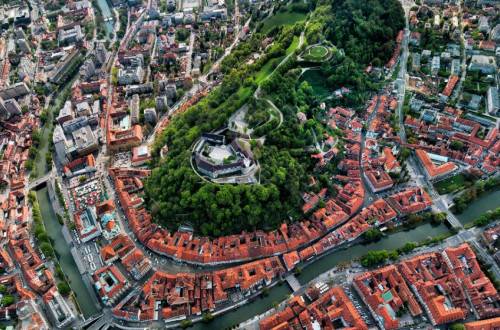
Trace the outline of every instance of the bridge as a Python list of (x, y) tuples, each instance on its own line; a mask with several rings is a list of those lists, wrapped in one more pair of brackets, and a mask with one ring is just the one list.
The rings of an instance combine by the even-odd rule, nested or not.
[(285, 278), (290, 287), (293, 291), (294, 292), (298, 291), (301, 287), (301, 286), (296, 277), (292, 274)]
[(105, 330), (109, 328), (110, 328), (112, 321), (110, 318), (106, 317), (102, 317), (103, 314), (101, 314), (101, 316), (99, 320), (95, 323), (88, 327), (89, 330)]
[(50, 181), (52, 173), (53, 172), (49, 172), (43, 176), (39, 178), (34, 181), (30, 182), (28, 186), (29, 190), (34, 190)]
[[(80, 328), (86, 327), (90, 325), (90, 324), (94, 322), (98, 319), (102, 319), (103, 315), (103, 313), (98, 313), (100, 314), (95, 315), (88, 319), (79, 323), (78, 323), (77, 327)], [(92, 328), (94, 325), (91, 326), (91, 327)], [(95, 322), (98, 323), (100, 322)]]

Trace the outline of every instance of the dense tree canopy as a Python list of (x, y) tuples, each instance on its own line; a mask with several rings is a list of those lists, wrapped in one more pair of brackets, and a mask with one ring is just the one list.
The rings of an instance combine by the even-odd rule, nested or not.
[(306, 36), (309, 43), (318, 42), (322, 30), (326, 39), (330, 41), (339, 48), (343, 48), (346, 54), (358, 62), (366, 64), (370, 63), (376, 59), (384, 64), (392, 57), (395, 41), (395, 37), (399, 30), (404, 29), (404, 12), (398, 0), (333, 0), (330, 4), (319, 3), (307, 28)]
[[(299, 35), (305, 23), (297, 23), (293, 26), (273, 28), (268, 33), (275, 41), (256, 62), (250, 65), (244, 65), (252, 54), (259, 51), (262, 40), (267, 36), (256, 32), (247, 41), (240, 43), (220, 65), (220, 69), (225, 75), (219, 88), (212, 91), (198, 103), (175, 117), (162, 133), (158, 135), (152, 147), (155, 168), (145, 183), (146, 201), (156, 221), (173, 230), (185, 222), (189, 222), (204, 235), (219, 236), (240, 231), (258, 229), (269, 230), (278, 228), (280, 223), (301, 217), (301, 194), (309, 190), (317, 191), (321, 187), (327, 187), (332, 195), (336, 192), (330, 178), (338, 172), (336, 165), (343, 153), (321, 168), (317, 168), (310, 154), (317, 153), (317, 140), (327, 134), (338, 138), (340, 133), (323, 124), (324, 113), (315, 102), (312, 88), (305, 82), (299, 82), (300, 68), (295, 55), (278, 68), (276, 73), (260, 83), (263, 95), (269, 97), (280, 110), (283, 116), (283, 122), (279, 128), (276, 116), (264, 125), (258, 126), (270, 117), (265, 104), (254, 104), (251, 96), (256, 87), (256, 74), (269, 61), (279, 62), (284, 56), (294, 37)], [(326, 40), (345, 50), (346, 56), (336, 56), (321, 68), (322, 74), (329, 77), (328, 85), (345, 84), (364, 90), (371, 87), (362, 76), (365, 65), (375, 58), (379, 63), (388, 60), (392, 55), (396, 33), (403, 27), (403, 12), (397, 0), (350, 0), (344, 1), (320, 0), (305, 33), (308, 43)], [(256, 108), (247, 118), (256, 127), (255, 136), (265, 136), (265, 145), (252, 141), (252, 151), (261, 169), (257, 174), (261, 183), (253, 185), (220, 185), (204, 181), (190, 168), (191, 147), (203, 132), (211, 132), (231, 125), (227, 119), (247, 102)], [(304, 112), (309, 120), (300, 126), (296, 115), (298, 111)], [(159, 150), (165, 145), (169, 146), (167, 156), (163, 159), (158, 158)], [(307, 187), (312, 173), (320, 184), (314, 187)], [(345, 97), (348, 102), (359, 103), (359, 94)], [(314, 6), (317, 2), (313, 1), (306, 6)], [(342, 150), (342, 141), (336, 147)]]

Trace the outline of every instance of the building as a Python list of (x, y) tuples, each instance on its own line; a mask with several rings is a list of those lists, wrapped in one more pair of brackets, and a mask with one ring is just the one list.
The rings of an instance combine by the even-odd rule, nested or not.
[(15, 99), (9, 99), (4, 102), (4, 106), (8, 113), (12, 116), (20, 115), (22, 114), (22, 110), (20, 106)]
[(17, 42), (17, 44), (21, 50), (23, 54), (29, 54), (31, 53), (31, 49), (29, 45), (25, 39), (18, 39)]
[(490, 27), (489, 23), (488, 18), (487, 16), (481, 16), (479, 20), (478, 29), (479, 31), (485, 33), (489, 33), (490, 31)]
[(499, 328), (500, 328), (500, 317), (496, 317), (496, 318), (489, 319), (476, 321), (465, 323), (465, 329), (468, 330), (495, 330)]
[(145, 72), (143, 68), (144, 62), (143, 56), (140, 54), (129, 58), (130, 64), (124, 68), (118, 69), (117, 78), (120, 85), (138, 84), (142, 82)]
[(412, 53), (412, 71), (417, 72), (421, 71), (420, 70), (421, 64), (421, 58), (420, 54), (416, 53)]
[(80, 25), (77, 25), (73, 27), (66, 30), (62, 29), (58, 31), (59, 37), (59, 42), (62, 43), (74, 43), (82, 41), (83, 37), (83, 36)]
[(123, 294), (128, 290), (131, 285), (124, 276), (118, 269), (116, 266), (112, 265), (110, 266), (106, 266), (98, 270), (92, 274), (92, 278), (94, 282), (94, 286), (99, 296), (104, 304), (108, 306), (114, 305), (118, 300), (122, 294)]
[(107, 55), (107, 53), (103, 42), (98, 42), (94, 50), (94, 61), (96, 66), (101, 66), (105, 63)]
[(142, 146), (138, 147), (132, 148), (132, 163), (131, 161), (132, 166), (140, 166), (145, 164), (147, 160), (151, 159), (152, 158), (151, 153), (149, 146)]
[[(222, 175), (233, 175), (239, 172), (243, 175), (247, 174), (253, 170), (256, 165), (250, 150), (243, 148), (237, 140), (233, 140), (228, 146), (223, 143), (221, 148), (214, 148), (214, 152), (207, 156), (204, 156), (201, 152), (201, 150), (209, 140), (202, 137), (201, 142), (197, 148), (197, 152), (194, 158), (198, 171), (214, 179)], [(221, 153), (227, 156), (222, 158), (220, 157)], [(223, 160), (229, 158), (229, 162)]]
[(138, 94), (134, 94), (131, 99), (130, 104), (130, 116), (131, 124), (134, 125), (139, 123), (140, 103), (140, 98)]
[(488, 88), (486, 99), (486, 110), (491, 114), (496, 115), (500, 109), (500, 105), (498, 91), (498, 87), (492, 87), (494, 86)]
[(156, 110), (159, 111), (163, 112), (167, 110), (168, 108), (168, 103), (167, 96), (165, 95), (159, 95), (161, 96), (157, 96), (155, 99)]
[(387, 200), (389, 203), (400, 215), (405, 216), (410, 214), (424, 211), (431, 207), (434, 203), (433, 201), (427, 193), (422, 187), (415, 187), (389, 196), (388, 195)]
[(438, 75), (440, 68), (440, 58), (439, 56), (435, 56), (432, 58), (431, 67), (431, 75), (436, 76)]
[(470, 246), (466, 243), (462, 243), (461, 245), (455, 248), (449, 248), (445, 250), (446, 257), (449, 264), (458, 278), (463, 288), (467, 293), (470, 303), (480, 319), (500, 316), (499, 297), (498, 293), (490, 279), (484, 274), (479, 265), (476, 256)]
[(394, 264), (387, 267), (369, 272), (359, 275), (354, 278), (354, 287), (365, 303), (381, 329), (397, 329), (401, 327), (400, 323), (397, 316), (397, 312), (405, 306), (409, 309), (410, 316), (415, 316), (419, 315), (423, 312), (420, 307), (417, 300)]
[(74, 144), (73, 146), (76, 152), (80, 156), (84, 156), (89, 154), (97, 150), (98, 150), (98, 145), (97, 140), (94, 134), (89, 126), (87, 125), (72, 132), (72, 135)]
[(372, 192), (378, 192), (389, 189), (393, 186), (393, 181), (387, 172), (383, 171), (371, 170), (363, 173)]
[(97, 217), (96, 212), (94, 207), (89, 207), (74, 213), (75, 226), (78, 234), (82, 243), (88, 242), (101, 235), (101, 231), (97, 223)]
[(17, 39), (27, 39), (26, 35), (22, 27), (17, 27), (14, 31), (15, 34)]
[[(420, 255), (404, 261), (398, 265), (398, 269), (410, 286), (418, 300), (422, 305), (432, 324), (437, 325), (462, 320), (467, 316), (468, 308), (467, 297), (454, 273), (448, 264), (444, 255), (440, 252), (435, 252), (427, 254)], [(436, 287), (441, 289), (437, 290), (431, 290)]]
[(150, 123), (154, 123), (157, 121), (157, 117), (156, 110), (153, 108), (148, 108), (144, 110), (144, 116), (146, 121)]
[(91, 59), (86, 59), (80, 68), (79, 72), (80, 78), (82, 81), (86, 81), (90, 80), (91, 77), (94, 76), (96, 69), (94, 63)]
[(25, 82), (21, 82), (10, 86), (0, 89), (0, 96), (3, 100), (7, 100), (12, 98), (16, 98), (22, 96), (23, 96), (29, 93), (29, 89)]
[(494, 41), (500, 41), (500, 24), (497, 24), (491, 31), (491, 40)]
[(52, 287), (43, 297), (44, 301), (47, 305), (46, 309), (53, 323), (59, 328), (64, 328), (75, 320), (75, 316), (72, 311), (69, 307), (66, 301), (60, 294), (56, 287), (52, 285)]
[(447, 161), (447, 157), (439, 156), (441, 155), (430, 154), (423, 150), (419, 149), (415, 151), (425, 170), (426, 175), (431, 179), (434, 179), (447, 174), (455, 170), (455, 163)]
[(484, 74), (491, 74), (495, 72), (497, 66), (496, 63), (495, 57), (491, 56), (479, 55), (472, 55), (471, 61), (469, 65), (469, 70), (472, 71), (480, 71)]
[(30, 79), (34, 77), (35, 69), (35, 64), (30, 60), (26, 57), (22, 57), (19, 64), (18, 69), (18, 76), (21, 81), (22, 81), (26, 78)]

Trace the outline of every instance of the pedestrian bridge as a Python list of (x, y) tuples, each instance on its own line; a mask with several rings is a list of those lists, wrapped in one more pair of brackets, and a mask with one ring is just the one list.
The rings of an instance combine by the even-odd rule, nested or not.
[(301, 287), (301, 286), (296, 277), (292, 274), (285, 278), (285, 279), (293, 291), (294, 292), (298, 291)]

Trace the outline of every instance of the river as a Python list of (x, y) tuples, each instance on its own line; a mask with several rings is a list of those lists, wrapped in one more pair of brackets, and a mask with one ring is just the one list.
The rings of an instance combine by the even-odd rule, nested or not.
[[(97, 0), (99, 6), (101, 10), (102, 15), (105, 20), (106, 29), (107, 31), (106, 35), (106, 39), (109, 39), (109, 34), (110, 32), (114, 32), (114, 23), (113, 16), (109, 7), (107, 0)], [(105, 19), (110, 18), (110, 21)]]
[[(76, 294), (77, 300), (85, 318), (87, 318), (97, 313), (98, 311), (92, 300), (91, 296), (84, 283), (69, 249), (62, 235), (62, 228), (57, 219), (49, 199), (47, 187), (45, 187), (36, 191), (38, 201), (42, 218), (48, 234), (53, 240), (53, 248), (57, 252), (60, 265), (70, 281), (71, 288)], [(37, 177), (41, 177), (48, 172), (45, 159), (45, 155), (48, 151), (51, 142), (48, 138), (53, 126), (53, 115), (52, 111), (60, 106), (65, 90), (70, 88), (76, 77), (63, 86), (59, 91), (49, 114), (44, 130), (38, 152), (36, 166), (36, 171)]]
[[(449, 230), (444, 224), (436, 226), (429, 223), (407, 231), (398, 232), (384, 237), (379, 241), (367, 244), (357, 244), (347, 249), (331, 253), (302, 269), (302, 273), (297, 278), (302, 285), (306, 284), (321, 274), (327, 271), (342, 262), (346, 262), (359, 257), (370, 250), (392, 250), (402, 246), (407, 242), (418, 241), (422, 241), (430, 236), (434, 237), (445, 233)], [(262, 299), (259, 298), (252, 302), (236, 310), (216, 317), (212, 323), (207, 324), (199, 323), (194, 325), (193, 329), (218, 329), (228, 327), (245, 321), (270, 309), (274, 301), (280, 302), (284, 300), (286, 295), (291, 293), (291, 290), (285, 282), (282, 286), (271, 289), (269, 296)], [(463, 225), (473, 220), (477, 217), (500, 206), (500, 190), (496, 191), (481, 198), (473, 203), (461, 214), (456, 216)]]
[[(410, 230), (398, 232), (387, 236), (376, 242), (365, 244), (358, 244), (344, 250), (333, 252), (314, 262), (308, 266), (302, 269), (302, 273), (297, 278), (302, 285), (303, 285), (342, 262), (350, 261), (355, 258), (359, 258), (369, 250), (392, 250), (402, 246), (407, 242), (422, 241), (431, 236), (437, 236), (447, 232), (448, 228), (443, 224), (436, 226), (428, 223)], [(213, 322), (208, 324), (196, 323), (192, 329), (212, 329), (216, 330), (234, 325), (243, 322), (272, 308), (272, 302), (282, 302), (292, 291), (285, 282), (281, 287), (277, 286), (271, 289), (269, 297), (259, 298), (235, 310), (219, 316), (215, 317)]]
[(500, 207), (500, 190), (499, 190), (484, 196), (474, 202), (468, 206), (466, 210), (460, 214), (456, 215), (456, 217), (462, 225), (464, 225), (472, 221), (476, 218), (485, 213), (489, 211), (492, 211), (499, 207)]
[(99, 312), (95, 305), (89, 292), (83, 282), (82, 277), (75, 263), (69, 248), (62, 234), (61, 229), (62, 228), (57, 219), (50, 203), (47, 187), (45, 187), (36, 191), (41, 213), (46, 229), (46, 230), (53, 241), (53, 247), (55, 251), (57, 251), (59, 263), (70, 282), (71, 289), (75, 292), (77, 301), (86, 319)]

